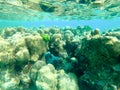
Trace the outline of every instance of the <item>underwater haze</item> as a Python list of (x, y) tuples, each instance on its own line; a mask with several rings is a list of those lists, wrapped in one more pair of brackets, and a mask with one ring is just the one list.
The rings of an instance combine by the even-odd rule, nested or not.
[(98, 28), (103, 32), (111, 29), (119, 28), (120, 26), (120, 18), (118, 17), (113, 19), (107, 20), (100, 19), (86, 20), (47, 20), (31, 21), (20, 21), (16, 20), (18, 21), (14, 20), (16, 21), (10, 20), (5, 20), (1, 19), (0, 22), (0, 26), (1, 28), (6, 27), (14, 27), (21, 26), (29, 28), (34, 27), (38, 27), (42, 26), (49, 27), (55, 27), (53, 26), (62, 27), (60, 28), (64, 27), (69, 26), (74, 28), (78, 26), (81, 26), (88, 25), (94, 29), (94, 31), (97, 27)]
[(0, 90), (120, 90), (120, 0), (0, 0)]

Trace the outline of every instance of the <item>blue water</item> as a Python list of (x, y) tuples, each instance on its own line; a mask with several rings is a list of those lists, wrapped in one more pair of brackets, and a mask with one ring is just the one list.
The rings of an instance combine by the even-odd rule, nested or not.
[(99, 19), (89, 20), (78, 20), (80, 21), (74, 20), (69, 21), (65, 20), (48, 20), (34, 21), (16, 21), (4, 20), (0, 20), (0, 26), (1, 28), (6, 27), (10, 27), (23, 26), (28, 28), (33, 27), (39, 27), (41, 26), (50, 27), (54, 26), (63, 27), (69, 26), (74, 28), (78, 26), (79, 25), (81, 26), (88, 25), (93, 28), (93, 29), (98, 28), (102, 31), (108, 30), (111, 29), (120, 28), (120, 18), (115, 18), (117, 19), (108, 19), (110, 20), (106, 19), (108, 20), (102, 19), (104, 20)]

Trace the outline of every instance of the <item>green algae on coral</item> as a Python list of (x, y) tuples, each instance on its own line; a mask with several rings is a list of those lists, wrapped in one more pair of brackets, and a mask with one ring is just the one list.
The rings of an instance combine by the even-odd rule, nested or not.
[(50, 41), (50, 36), (47, 34), (41, 34), (41, 36), (43, 39), (43, 40), (47, 42)]

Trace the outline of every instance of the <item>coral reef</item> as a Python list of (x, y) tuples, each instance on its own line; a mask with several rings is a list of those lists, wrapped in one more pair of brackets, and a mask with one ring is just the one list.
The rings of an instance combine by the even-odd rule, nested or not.
[[(104, 87), (105, 85), (106, 90), (111, 87), (111, 89), (109, 90), (113, 90), (113, 86), (111, 85), (117, 85), (119, 88), (119, 77), (118, 80), (116, 81), (117, 76), (118, 78), (119, 76), (119, 72), (115, 72), (119, 69), (118, 65), (119, 67), (118, 63), (120, 63), (119, 59), (120, 51), (120, 47), (119, 49), (120, 43), (120, 42), (118, 38), (117, 37), (117, 33), (115, 37), (115, 35), (114, 35), (116, 32), (112, 31), (114, 32), (107, 32), (109, 33), (107, 36), (107, 34), (103, 35), (98, 34), (93, 36), (93, 32), (92, 35), (92, 37), (87, 38), (83, 39), (81, 48), (76, 49), (76, 55), (82, 55), (87, 58), (88, 62), (87, 70), (86, 70), (85, 74), (81, 77), (80, 78), (80, 79), (85, 81), (86, 78), (87, 82), (89, 78), (90, 82), (93, 86), (94, 88), (94, 85), (98, 85), (102, 87)], [(86, 75), (89, 75), (87, 78)], [(111, 33), (112, 33), (110, 36), (109, 34)], [(102, 82), (102, 84), (99, 83)], [(94, 33), (96, 32), (95, 30)], [(111, 35), (113, 34), (113, 36)], [(111, 83), (110, 81), (111, 79)], [(104, 83), (105, 82), (107, 83)], [(92, 84), (93, 83), (95, 84)]]
[(0, 39), (0, 78), (0, 89), (5, 90), (116, 90), (120, 88), (120, 76), (119, 78), (120, 72), (120, 32), (119, 28), (114, 30), (109, 30), (108, 32), (100, 33), (100, 30), (98, 29), (93, 30), (91, 27), (87, 26), (83, 27), (79, 26), (75, 28), (68, 27), (64, 28), (53, 27), (49, 28), (41, 27), (37, 29), (37, 31), (30, 29), (22, 27), (6, 28), (2, 29)]
[[(8, 90), (13, 89), (13, 90), (18, 89), (20, 83), (22, 82), (26, 83), (30, 80), (26, 81), (23, 80), (23, 79), (28, 76), (25, 75), (21, 73), (21, 74), (18, 78), (17, 74), (20, 72), (22, 72), (24, 66), (28, 64), (30, 63), (28, 62), (33, 62), (39, 59), (40, 59), (41, 55), (47, 50), (46, 43), (39, 34), (37, 35), (29, 33), (26, 30), (25, 32), (25, 28), (17, 27), (19, 28), (7, 28), (3, 29), (3, 30), (1, 34), (0, 43), (0, 68), (1, 72), (0, 76), (3, 78), (1, 78), (1, 82), (2, 82), (0, 87), (4, 90)], [(30, 65), (28, 65), (29, 67), (30, 69)], [(34, 44), (31, 43), (33, 42)], [(29, 51), (32, 50), (34, 51)], [(5, 76), (7, 77), (4, 77)]]
[(42, 38), (42, 36), (41, 38), (39, 34), (35, 34), (37, 35), (30, 35), (25, 37), (25, 39), (27, 46), (28, 49), (31, 57), (31, 61), (35, 61), (38, 60), (43, 53), (46, 52), (47, 47), (45, 42)]

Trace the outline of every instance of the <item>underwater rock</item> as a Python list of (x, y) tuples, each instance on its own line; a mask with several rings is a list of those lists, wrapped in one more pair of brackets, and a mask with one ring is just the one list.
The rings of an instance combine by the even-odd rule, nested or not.
[(14, 54), (13, 54), (16, 61), (16, 65), (17, 67), (21, 67), (27, 63), (29, 60), (30, 62), (30, 54), (26, 45), (26, 42), (24, 37), (25, 37), (24, 33), (26, 32), (22, 33), (18, 32), (17, 33), (8, 38), (7, 40), (11, 45), (13, 48), (14, 46), (13, 51), (14, 49)]
[(29, 77), (30, 75), (31, 80), (35, 83), (36, 80), (38, 75), (38, 71), (44, 66), (46, 65), (44, 61), (39, 61), (35, 62), (34, 66), (33, 64), (30, 70)]
[(67, 53), (70, 57), (74, 57), (75, 55), (75, 51), (77, 48), (79, 44), (79, 42), (73, 41), (67, 42), (66, 40), (66, 45), (65, 43), (64, 48), (67, 52)]
[(21, 48), (21, 50), (20, 50), (15, 54), (15, 58), (17, 62), (27, 62), (31, 59), (30, 58), (29, 52), (27, 48)]
[(16, 74), (13, 72), (8, 71), (10, 70), (3, 71), (5, 70), (1, 71), (0, 76), (1, 77), (0, 82), (0, 89), (5, 90), (9, 90), (14, 89), (12, 90), (18, 89), (18, 85), (20, 84), (20, 78), (14, 75)]
[[(6, 27), (8, 28), (3, 28), (1, 32), (1, 36), (5, 39), (13, 37), (16, 33), (17, 34), (20, 36), (21, 36), (21, 35), (26, 33), (26, 29), (23, 27), (16, 27), (18, 28), (12, 27)], [(18, 35), (16, 35), (16, 36), (17, 36)]]
[(4, 30), (3, 28), (1, 35), (3, 38), (7, 38), (11, 36), (16, 33), (16, 29), (14, 28), (5, 28)]
[(47, 64), (44, 62), (45, 61), (39, 60), (37, 62), (36, 61), (32, 67), (32, 69), (37, 69), (38, 70), (45, 65)]
[(54, 65), (55, 68), (60, 67), (60, 65), (62, 62), (60, 58), (60, 57), (55, 56), (49, 52), (46, 52), (45, 54), (45, 58), (46, 64), (50, 64)]
[[(34, 37), (31, 32), (31, 31), (28, 32), (24, 31), (24, 28), (10, 28), (9, 30), (9, 27), (6, 31), (2, 31), (5, 33), (2, 33), (2, 37), (0, 37), (0, 66), (1, 64), (0, 70), (7, 70), (11, 71), (10, 73), (17, 77), (18, 79), (19, 77), (20, 83), (18, 84), (17, 85), (14, 77), (12, 78), (13, 77), (10, 78), (13, 80), (9, 81), (4, 82), (3, 80), (0, 81), (1, 85), (2, 89), (7, 90), (15, 89), (17, 90), (21, 88), (21, 90), (26, 89), (28, 89), (29, 88), (31, 83), (32, 83), (29, 76), (29, 72), (31, 68), (31, 64), (27, 65), (30, 61), (32, 56), (30, 56), (30, 52), (29, 50), (31, 47), (32, 49), (32, 51), (35, 47), (36, 48), (34, 51), (36, 52), (33, 53), (37, 53), (41, 58), (41, 55), (46, 49), (46, 44), (42, 39), (40, 36), (40, 35)], [(30, 36), (30, 39), (33, 43), (33, 47), (31, 44), (31, 42), (27, 47), (28, 41), (26, 43), (26, 40), (30, 40), (29, 39)], [(13, 33), (9, 34), (5, 34), (11, 32), (12, 29), (15, 32)], [(4, 73), (0, 73), (0, 77), (1, 75), (3, 76), (6, 74)], [(19, 76), (15, 75), (19, 73), (20, 74)], [(35, 50), (41, 50), (38, 52), (36, 51)], [(32, 46), (29, 48), (30, 44)], [(34, 46), (34, 45), (38, 45), (39, 46)], [(38, 56), (37, 61), (39, 58)], [(43, 46), (40, 45), (43, 44)], [(35, 42), (34, 40), (35, 37)], [(7, 87), (4, 86), (6, 85)], [(32, 39), (31, 37), (32, 35)], [(44, 46), (45, 48), (43, 48)], [(10, 84), (12, 85), (9, 85)]]
[(117, 65), (113, 66), (113, 70), (116, 71), (120, 72), (120, 64), (115, 64)]
[[(78, 82), (80, 90), (103, 90), (102, 85), (96, 84), (97, 83), (93, 84), (89, 83), (89, 81), (80, 80), (80, 78)], [(105, 90), (106, 90), (106, 89), (105, 88)]]
[(57, 74), (58, 82), (58, 86), (57, 86), (59, 90), (80, 90), (78, 84), (77, 85), (78, 81), (76, 75), (72, 73), (66, 74), (65, 73), (63, 70), (60, 70), (58, 76)]
[(17, 82), (14, 78), (10, 81), (5, 83), (1, 86), (1, 89), (5, 90), (9, 90), (13, 89), (14, 90), (18, 88), (15, 86), (19, 85), (18, 80)]
[[(54, 70), (56, 69), (52, 66), (54, 65), (49, 64), (45, 65), (43, 61), (37, 61), (32, 67), (31, 71), (30, 72), (30, 77), (33, 82), (34, 83), (36, 84), (36, 88), (38, 89), (49, 90), (59, 90), (57, 89), (62, 90), (67, 90), (65, 89), (74, 90), (79, 90), (78, 83), (77, 85), (78, 81), (76, 75), (72, 73), (66, 74), (64, 70), (58, 70), (60, 71)], [(37, 64), (37, 68), (36, 66)]]
[[(119, 57), (120, 51), (120, 47), (119, 49), (120, 43), (119, 39), (118, 39), (114, 36), (101, 35), (97, 36), (96, 35), (88, 38), (86, 38), (82, 39), (82, 46), (81, 44), (80, 48), (76, 49), (76, 54), (77, 56), (81, 55), (87, 58), (87, 62), (88, 62), (86, 71), (90, 73), (88, 73), (86, 74), (91, 77), (86, 78), (88, 77), (84, 76), (85, 74), (85, 72), (84, 73), (83, 77), (85, 78), (83, 80), (87, 79), (87, 81), (91, 80), (91, 83), (96, 83), (93, 81), (100, 80), (102, 79), (103, 83), (104, 81), (105, 83), (104, 79), (107, 78), (109, 79), (108, 80), (106, 80), (107, 83), (112, 83), (113, 81), (113, 84), (116, 84), (116, 82), (115, 77), (118, 77), (119, 75), (117, 72), (114, 76), (114, 72), (113, 74), (112, 69), (116, 71), (119, 67), (115, 65), (119, 63), (119, 60), (117, 58)], [(110, 82), (109, 80), (110, 79), (112, 78), (112, 81)], [(102, 88), (104, 85), (106, 84), (102, 85)], [(110, 85), (106, 86), (107, 87)], [(111, 77), (109, 78), (107, 77)], [(117, 84), (118, 85), (118, 82)]]
[(14, 49), (12, 49), (10, 44), (11, 43), (7, 42), (8, 41), (1, 38), (0, 39), (0, 63), (1, 65), (5, 65), (9, 64), (7, 65), (15, 63), (14, 53)]
[(25, 75), (22, 71), (20, 77), (20, 85), (24, 86), (23, 87), (22, 86), (23, 90), (25, 89), (29, 89), (30, 88), (31, 80), (29, 76), (29, 73), (25, 73)]
[[(76, 28), (66, 27), (68, 28), (63, 28), (61, 29), (57, 27), (51, 28), (40, 28), (38, 32), (36, 31), (31, 31), (31, 29), (19, 28), (12, 28), (2, 29), (7, 31), (2, 31), (0, 39), (0, 89), (7, 90), (12, 90), (10, 89), (17, 90), (35, 90), (39, 89), (48, 90), (90, 90), (88, 89), (95, 90), (104, 90), (102, 89), (109, 90), (115, 90), (119, 89), (120, 82), (120, 76), (119, 78), (120, 70), (120, 64), (119, 66), (120, 60), (120, 46), (119, 29), (114, 31), (110, 31), (101, 35), (100, 31), (97, 29), (93, 31), (92, 30), (89, 26), (80, 27), (80, 26)], [(48, 40), (47, 42), (44, 40)], [(37, 29), (32, 29), (35, 30)], [(47, 37), (50, 36), (49, 38)]]
[(44, 52), (46, 52), (47, 47), (46, 43), (38, 33), (38, 35), (37, 34), (35, 35), (26, 36), (25, 38), (26, 44), (29, 51), (31, 57), (31, 61), (37, 61), (41, 56)]
[(120, 29), (119, 28), (115, 30), (111, 30), (104, 35), (108, 36), (110, 36), (117, 37), (120, 41)]
[(47, 65), (42, 67), (38, 72), (38, 74), (36, 82), (37, 89), (48, 90), (56, 90), (56, 82), (57, 84), (56, 75), (56, 71), (54, 67), (50, 64)]
[(4, 52), (6, 53), (0, 53), (0, 64), (3, 65), (7, 65), (14, 64), (16, 60), (15, 59), (13, 55), (13, 52), (9, 51)]
[(65, 50), (63, 48), (64, 41), (63, 43), (62, 39), (62, 35), (60, 34), (54, 34), (51, 38), (49, 42), (49, 46), (48, 44), (50, 52), (54, 55), (57, 56), (61, 56), (59, 55), (63, 56), (61, 54), (65, 52)]
[[(52, 72), (50, 69), (51, 67), (48, 63), (48, 65), (40, 69), (38, 73), (38, 79), (36, 80), (36, 84), (37, 88), (42, 89), (54, 90), (52, 89), (57, 90), (55, 89), (64, 90), (68, 89), (71, 90), (79, 90), (79, 88), (77, 84), (77, 77), (73, 74), (72, 73), (67, 75), (64, 71), (59, 71), (57, 74), (56, 70), (52, 69)], [(43, 81), (45, 82), (41, 82), (41, 80)]]
[(71, 42), (72, 41), (74, 36), (72, 32), (70, 30), (66, 30), (68, 31), (65, 31), (64, 36), (65, 41), (66, 39), (66, 43), (69, 42)]
[(60, 32), (59, 28), (57, 27), (52, 27), (54, 28), (50, 28), (49, 31), (51, 34), (56, 34)]
[(94, 35), (100, 35), (100, 31), (97, 27), (94, 31), (91, 31), (91, 35), (93, 36)]
[[(118, 46), (119, 46), (119, 42), (116, 38), (112, 37), (104, 37), (106, 36), (102, 37), (103, 36), (97, 37), (95, 36), (87, 40), (86, 38), (84, 42), (83, 40), (83, 44), (80, 51), (80, 54), (85, 55), (85, 57), (87, 57), (91, 61), (90, 63), (89, 61), (90, 65), (94, 65), (95, 64), (96, 66), (96, 63), (102, 65), (103, 61), (108, 62), (117, 63), (117, 61), (115, 60), (118, 56), (120, 52), (119, 50), (120, 50)], [(92, 67), (96, 68), (93, 66), (92, 66)], [(96, 61), (94, 62), (94, 60)]]

